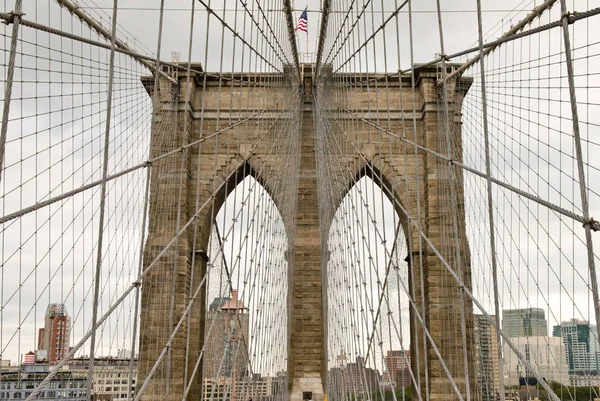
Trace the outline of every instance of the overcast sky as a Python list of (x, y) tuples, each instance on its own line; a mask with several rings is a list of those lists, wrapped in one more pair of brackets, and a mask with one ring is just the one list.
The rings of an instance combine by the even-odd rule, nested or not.
[[(106, 87), (107, 53), (24, 28), (15, 98), (21, 99), (13, 104), (6, 165), (10, 167), (2, 178), (2, 206), (4, 215), (100, 178), (102, 139)], [(561, 64), (562, 37), (558, 30), (504, 46), (488, 58), (492, 175), (581, 215), (580, 200), (576, 179), (565, 68)], [(48, 302), (64, 302), (74, 318), (73, 340), (79, 340), (91, 321), (91, 283), (97, 238), (99, 194), (95, 189), (94, 195), (86, 194), (4, 225), (2, 241), (2, 337), (3, 359), (17, 360), (19, 355), (35, 348), (35, 336)], [(494, 196), (502, 304), (504, 308), (532, 306), (546, 308), (549, 325), (574, 317), (593, 320), (582, 226), (497, 187)], [(102, 311), (115, 300), (136, 276), (145, 172), (139, 171), (115, 181), (109, 192), (109, 240), (104, 249), (110, 268), (103, 277)], [(125, 56), (117, 56), (119, 80), (113, 125), (115, 137), (111, 152), (111, 172), (117, 172), (147, 159), (150, 102), (138, 79), (149, 72)], [(598, 44), (583, 46), (593, 42), (599, 31), (593, 23), (582, 22), (575, 25), (574, 43), (580, 116), (592, 217), (600, 215), (600, 163), (591, 156), (600, 150), (592, 131), (600, 125)], [(485, 181), (465, 173), (466, 210), (473, 267), (474, 293), (491, 312), (492, 302)], [(209, 37), (206, 42), (206, 10), (197, 2), (191, 59), (211, 71), (243, 69), (239, 46), (233, 54), (233, 38), (211, 17)], [(159, 0), (119, 0), (119, 36), (137, 51), (154, 55), (158, 44)], [(447, 55), (472, 46), (477, 40), (476, 2), (462, 0), (443, 3), (443, 28)], [(376, 50), (367, 46), (361, 71), (397, 71), (397, 51), (401, 52), (401, 69), (410, 66), (407, 13), (399, 13), (399, 40), (394, 29), (385, 29), (386, 49), (380, 35), (375, 42)], [(482, 145), (481, 91), (478, 66), (466, 73), (476, 78), (463, 107), (464, 163), (484, 172)], [(161, 58), (170, 62), (173, 52), (187, 62), (191, 1), (166, 2)], [(440, 51), (434, 0), (414, 4), (414, 62), (431, 62)], [(482, 1), (485, 38), (495, 39), (534, 7), (534, 1)], [(100, 40), (51, 1), (24, 0), (25, 18), (95, 40)], [(116, 349), (129, 348), (128, 328), (134, 303), (129, 298), (103, 333), (100, 346), (105, 354), (116, 354)], [(300, 53), (315, 53), (317, 46), (320, 0), (295, 1), (294, 19), (307, 6), (309, 34), (296, 33)], [(394, 1), (386, 0), (369, 4), (366, 22), (354, 36), (360, 44), (376, 25), (394, 9)], [(109, 28), (112, 0), (79, 1), (80, 6)], [(242, 23), (243, 11), (234, 12), (237, 2), (212, 2), (216, 12), (232, 25)], [(344, 7), (335, 2), (330, 24), (338, 27)], [(557, 20), (561, 13), (556, 5), (541, 23)], [(583, 10), (591, 7), (586, 1), (569, 2), (571, 9)], [(9, 27), (3, 27), (3, 50), (9, 49)], [(276, 0), (263, 5), (265, 14), (282, 12), (273, 9)], [(287, 51), (288, 47), (286, 34), (278, 38)], [(12, 1), (4, 0), (4, 11), (12, 10)], [(379, 220), (393, 213), (388, 205)], [(385, 227), (388, 237), (393, 235), (394, 227)], [(249, 21), (244, 34), (253, 32)], [(2, 51), (4, 65), (9, 52)]]

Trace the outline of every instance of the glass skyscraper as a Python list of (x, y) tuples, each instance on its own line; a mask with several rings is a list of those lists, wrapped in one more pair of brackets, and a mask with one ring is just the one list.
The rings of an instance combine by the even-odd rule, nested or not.
[(548, 328), (544, 310), (540, 308), (524, 308), (522, 309), (515, 309), (503, 310), (502, 330), (507, 336), (512, 338), (517, 337), (523, 337), (548, 336)]
[(567, 322), (563, 322), (559, 325), (553, 326), (553, 337), (561, 337), (565, 348), (567, 362), (569, 370), (569, 374), (586, 375), (598, 375), (600, 366), (600, 348), (597, 336), (596, 326), (591, 325), (585, 321), (574, 319)]

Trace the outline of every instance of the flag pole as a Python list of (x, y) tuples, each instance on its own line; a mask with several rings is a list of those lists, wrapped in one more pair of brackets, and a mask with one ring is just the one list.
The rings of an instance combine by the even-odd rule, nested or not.
[(306, 50), (307, 56), (306, 56), (308, 59), (309, 55), (309, 43), (308, 32), (306, 32)]

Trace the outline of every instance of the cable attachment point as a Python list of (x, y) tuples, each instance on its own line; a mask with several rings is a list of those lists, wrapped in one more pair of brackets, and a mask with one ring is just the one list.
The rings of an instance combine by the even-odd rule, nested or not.
[(9, 25), (13, 23), (14, 23), (15, 17), (23, 18), (22, 17), (26, 14), (22, 12), (18, 13), (16, 13), (13, 11), (9, 12), (11, 13), (6, 14), (6, 16), (7, 17), (3, 18), (3, 22), (5, 25)]
[(453, 159), (449, 158), (447, 161), (447, 165), (449, 166), (453, 166), (455, 162)]
[(571, 17), (576, 14), (578, 13), (576, 12), (567, 12), (561, 16), (561, 20), (566, 19), (569, 25), (574, 23), (576, 21)]
[(587, 228), (588, 227), (592, 230), (596, 232), (600, 231), (600, 222), (595, 220), (594, 219), (590, 217), (588, 220), (583, 223), (583, 227)]
[(438, 60), (439, 61), (450, 61), (450, 59), (447, 54), (441, 53), (435, 53), (434, 55)]

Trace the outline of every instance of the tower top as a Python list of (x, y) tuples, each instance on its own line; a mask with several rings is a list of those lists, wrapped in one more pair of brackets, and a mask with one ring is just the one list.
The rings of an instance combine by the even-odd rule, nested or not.
[(52, 303), (54, 304), (49, 304), (46, 311), (46, 316), (49, 317), (64, 316), (68, 316), (68, 312), (65, 305), (57, 303)]

